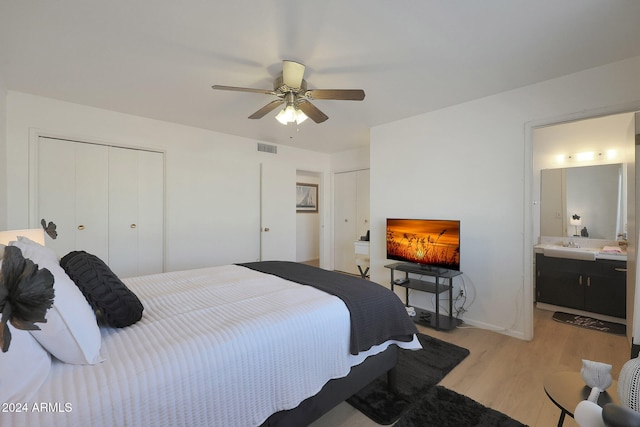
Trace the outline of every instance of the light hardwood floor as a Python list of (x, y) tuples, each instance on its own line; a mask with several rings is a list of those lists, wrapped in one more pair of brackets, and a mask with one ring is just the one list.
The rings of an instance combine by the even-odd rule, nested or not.
[[(510, 416), (531, 427), (557, 426), (560, 411), (547, 397), (543, 388), (543, 380), (546, 375), (559, 371), (580, 371), (582, 358), (611, 364), (614, 378), (618, 377), (621, 367), (629, 358), (630, 348), (626, 337), (594, 331), (560, 323), (552, 320), (552, 312), (536, 309), (533, 341), (524, 341), (494, 332), (463, 325), (454, 331), (441, 332), (419, 326), (420, 332), (470, 349), (470, 355), (442, 380), (440, 384)], [(344, 402), (315, 423), (312, 427), (368, 427), (377, 425)], [(575, 421), (567, 416), (563, 427), (577, 427)]]

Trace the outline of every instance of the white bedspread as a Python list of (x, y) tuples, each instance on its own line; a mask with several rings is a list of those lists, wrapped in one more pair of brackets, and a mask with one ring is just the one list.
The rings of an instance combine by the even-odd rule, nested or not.
[[(153, 275), (124, 280), (128, 287), (139, 296), (145, 307), (142, 321), (123, 329), (104, 328), (101, 354), (106, 360), (101, 364), (90, 366), (69, 365), (55, 361), (49, 379), (25, 404), (26, 413), (0, 413), (0, 425), (29, 426), (258, 426), (272, 413), (297, 406), (304, 399), (317, 393), (329, 379), (344, 376), (368, 355), (384, 350), (388, 343), (356, 356), (349, 355), (349, 313), (340, 299), (308, 286), (303, 286), (242, 267), (226, 266)], [(415, 338), (413, 343), (397, 343), (406, 348), (420, 348)]]

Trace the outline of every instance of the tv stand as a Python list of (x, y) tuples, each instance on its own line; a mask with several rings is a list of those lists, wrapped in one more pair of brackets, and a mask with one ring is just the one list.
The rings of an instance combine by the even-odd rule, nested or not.
[[(401, 286), (405, 288), (405, 304), (409, 307), (409, 289), (436, 294), (435, 303), (435, 313), (418, 307), (414, 307), (416, 312), (414, 319), (415, 322), (422, 325), (432, 327), (438, 330), (451, 330), (457, 327), (460, 323), (459, 319), (453, 318), (453, 288), (452, 279), (457, 276), (463, 273), (458, 271), (429, 266), (421, 266), (414, 264), (400, 262), (384, 266), (390, 269), (391, 279), (391, 289), (393, 292), (395, 286)], [(449, 291), (449, 315), (447, 316), (440, 314), (439, 294)], [(435, 277), (435, 282), (421, 280), (409, 277), (409, 273), (413, 273), (419, 275)], [(396, 271), (404, 273), (404, 277), (399, 280), (403, 283), (396, 282), (395, 273)], [(445, 280), (445, 283), (440, 283), (441, 278)]]

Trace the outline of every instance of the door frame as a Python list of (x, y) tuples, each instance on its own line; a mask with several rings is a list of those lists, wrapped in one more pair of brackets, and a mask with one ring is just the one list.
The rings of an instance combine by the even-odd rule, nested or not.
[[(305, 179), (298, 177), (310, 176), (318, 182), (318, 191), (317, 195), (318, 211), (315, 215), (318, 215), (318, 227), (317, 231), (318, 235), (318, 249), (319, 265), (322, 265), (323, 261), (323, 253), (324, 241), (322, 232), (324, 227), (323, 214), (326, 210), (324, 194), (324, 172), (300, 168), (296, 168), (296, 178), (298, 183)], [(298, 232), (298, 212), (296, 212), (296, 235)], [(309, 215), (306, 213), (301, 213), (301, 215)]]
[[(533, 264), (534, 260), (533, 240), (534, 230), (534, 211), (537, 197), (534, 197), (533, 187), (536, 177), (533, 176), (533, 154), (534, 150), (533, 135), (535, 128), (548, 126), (611, 115), (636, 112), (640, 111), (640, 102), (611, 106), (562, 115), (550, 118), (533, 120), (524, 123), (524, 134), (523, 179), (524, 189), (523, 248), (523, 302), (524, 340), (530, 340), (534, 339), (534, 319), (535, 285)], [(635, 220), (628, 223), (628, 232), (631, 251), (630, 256), (626, 263), (636, 265), (636, 250), (635, 245), (638, 233), (637, 222), (639, 213), (636, 209)], [(627, 335), (631, 344), (633, 335), (638, 336), (640, 331), (635, 331), (636, 315), (640, 316), (640, 306), (635, 307), (633, 301), (628, 301), (627, 322), (633, 324), (634, 328), (627, 328)], [(627, 283), (632, 283), (635, 290), (636, 280), (635, 267), (628, 270)], [(628, 188), (628, 196), (627, 206), (630, 210), (637, 202), (628, 198), (632, 196), (635, 200), (635, 193)]]

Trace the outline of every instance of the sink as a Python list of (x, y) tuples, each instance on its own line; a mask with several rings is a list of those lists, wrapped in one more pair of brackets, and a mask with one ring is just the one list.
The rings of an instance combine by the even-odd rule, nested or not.
[(621, 250), (620, 246), (615, 242), (604, 240), (581, 239), (580, 241), (569, 241), (569, 244), (578, 244), (582, 247), (567, 246), (567, 241), (548, 241), (535, 245), (535, 252), (543, 254), (548, 257), (552, 257), (583, 260), (595, 260), (599, 259), (620, 260), (627, 261), (627, 254), (626, 250)]
[(549, 245), (544, 247), (543, 252), (544, 256), (550, 257), (563, 258), (582, 260), (595, 261), (597, 255), (599, 251), (597, 248), (577, 248), (573, 247), (553, 246)]

